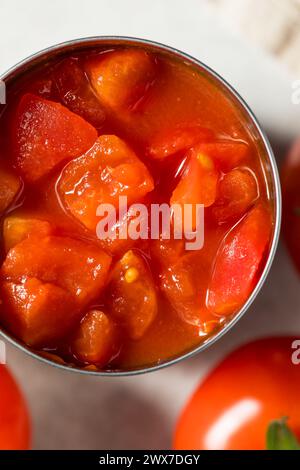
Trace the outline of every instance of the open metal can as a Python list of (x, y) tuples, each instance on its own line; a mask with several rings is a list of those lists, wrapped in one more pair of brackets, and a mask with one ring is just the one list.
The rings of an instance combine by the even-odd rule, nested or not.
[(214, 343), (222, 336), (233, 327), (236, 322), (242, 317), (254, 300), (261, 288), (269, 272), (276, 250), (279, 238), (281, 215), (281, 198), (280, 183), (275, 159), (269, 142), (253, 113), (239, 95), (222, 77), (198, 60), (176, 49), (151, 41), (125, 37), (107, 37), (103, 36), (79, 39), (66, 42), (48, 48), (31, 56), (17, 64), (8, 71), (0, 76), (0, 81), (4, 84), (9, 95), (9, 90), (15, 81), (25, 76), (39, 66), (45, 68), (55, 60), (62, 58), (67, 54), (88, 51), (98, 48), (112, 48), (128, 46), (145, 47), (149, 50), (192, 65), (194, 69), (204, 74), (223, 91), (226, 96), (240, 112), (243, 120), (247, 127), (260, 152), (265, 168), (265, 173), (271, 193), (270, 198), (272, 206), (274, 223), (269, 253), (265, 266), (255, 287), (247, 301), (240, 310), (221, 330), (210, 336), (199, 346), (188, 352), (179, 356), (149, 367), (131, 370), (113, 371), (90, 370), (78, 367), (72, 364), (57, 363), (26, 346), (20, 341), (4, 330), (0, 332), (3, 338), (31, 356), (62, 369), (82, 373), (103, 376), (116, 376), (140, 374), (156, 370), (176, 363), (199, 353)]

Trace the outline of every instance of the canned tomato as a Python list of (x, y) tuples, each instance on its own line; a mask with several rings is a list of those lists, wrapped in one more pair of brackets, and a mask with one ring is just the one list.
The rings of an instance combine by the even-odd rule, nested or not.
[(280, 229), (281, 204), (280, 187), (275, 160), (269, 142), (253, 114), (235, 90), (206, 65), (182, 52), (155, 42), (123, 37), (97, 37), (71, 41), (51, 47), (32, 56), (18, 64), (1, 77), (6, 93), (6, 104), (1, 107), (0, 154), (2, 238), (1, 301), (0, 321), (2, 336), (32, 356), (62, 368), (89, 374), (120, 375), (142, 373), (173, 364), (205, 349), (230, 329), (249, 307), (264, 283), (275, 253)]

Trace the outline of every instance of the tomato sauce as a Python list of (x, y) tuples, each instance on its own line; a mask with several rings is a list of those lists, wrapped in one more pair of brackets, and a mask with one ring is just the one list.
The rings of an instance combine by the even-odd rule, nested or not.
[[(67, 54), (36, 67), (9, 86), (6, 106), (0, 112), (0, 207), (2, 224), (0, 293), (1, 297), (0, 321), (3, 328), (38, 353), (59, 362), (97, 370), (131, 370), (164, 362), (191, 350), (222, 329), (244, 305), (254, 288), (265, 265), (272, 236), (273, 217), (272, 192), (264, 151), (253, 137), (240, 108), (229, 98), (228, 93), (205, 72), (189, 63), (162, 53), (134, 46), (106, 50), (102, 48)], [(101, 239), (97, 236), (98, 204), (110, 204), (117, 208), (119, 196), (126, 196), (128, 204), (141, 203), (149, 208), (153, 204), (202, 204), (204, 208), (204, 245), (200, 250), (186, 250), (185, 240), (169, 239)], [(135, 224), (135, 217), (129, 210), (115, 224), (113, 229), (117, 235), (125, 223)]]

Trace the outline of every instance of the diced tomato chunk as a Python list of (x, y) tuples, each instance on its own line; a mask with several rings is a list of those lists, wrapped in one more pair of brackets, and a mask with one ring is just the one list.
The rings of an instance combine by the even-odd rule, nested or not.
[(24, 276), (37, 278), (46, 283), (52, 283), (70, 292), (74, 297), (79, 305), (83, 306), (100, 296), (102, 290), (105, 285), (111, 261), (111, 257), (105, 253), (102, 249), (87, 242), (65, 237), (49, 236), (42, 238), (32, 236), (25, 239), (10, 250), (2, 266), (2, 277), (6, 280), (20, 281)]
[(204, 334), (204, 325), (206, 321), (211, 319), (212, 316), (205, 306), (205, 298), (208, 280), (210, 264), (209, 262), (210, 258), (206, 254), (204, 249), (198, 252), (194, 251), (180, 256), (175, 262), (170, 262), (169, 266), (165, 265), (162, 270), (160, 276), (160, 287), (173, 308), (179, 317), (186, 323), (196, 326)]
[[(217, 187), (219, 176), (219, 174), (212, 159), (202, 152), (201, 148), (198, 146), (188, 151), (187, 160), (180, 180), (173, 192), (170, 201), (171, 205), (177, 204), (181, 206), (183, 215), (185, 210), (184, 204), (189, 204), (193, 205), (193, 212), (192, 225), (195, 229), (196, 221), (196, 204), (201, 204), (207, 207), (212, 205), (215, 201), (217, 193)], [(176, 214), (175, 216), (175, 224), (176, 222)]]
[(171, 204), (183, 204), (187, 203), (196, 204), (202, 204), (207, 207), (215, 203), (219, 174), (215, 167), (213, 160), (208, 156), (200, 151), (198, 147), (197, 147), (188, 152), (187, 161), (180, 180), (172, 195)]
[(218, 223), (222, 223), (236, 220), (244, 215), (249, 208), (253, 205), (258, 196), (258, 186), (255, 177), (252, 172), (246, 169), (241, 169), (237, 168), (237, 169), (232, 170), (224, 176), (219, 185), (218, 196), (215, 205), (212, 210), (214, 216)]
[(28, 92), (46, 99), (51, 99), (52, 97), (55, 93), (53, 81), (50, 77), (45, 76), (45, 77), (37, 79), (30, 83), (30, 88), (29, 86)]
[(147, 152), (149, 156), (158, 160), (163, 159), (180, 151), (188, 149), (194, 146), (198, 143), (212, 139), (214, 135), (212, 131), (199, 125), (195, 124), (191, 125), (178, 125), (173, 129), (168, 131), (164, 131), (153, 139), (150, 146), (148, 148)]
[(124, 141), (113, 135), (104, 135), (99, 137), (92, 149), (85, 155), (69, 163), (63, 172), (59, 184), (59, 192), (63, 203), (68, 211), (86, 227), (95, 234), (99, 217), (96, 211), (100, 204), (111, 204), (118, 208), (120, 196), (126, 196), (128, 206), (140, 200), (148, 193), (154, 189), (153, 180), (146, 167)]
[(6, 328), (20, 339), (29, 345), (37, 347), (49, 345), (52, 342), (60, 339), (65, 335), (78, 319), (78, 307), (72, 294), (66, 290), (52, 283), (45, 283), (35, 278), (22, 277), (19, 281), (7, 281), (3, 282), (0, 289), (2, 302), (1, 309), (1, 319)]
[(22, 185), (20, 178), (16, 175), (10, 170), (1, 165), (0, 170), (0, 215), (10, 206), (17, 196), (21, 189)]
[(255, 286), (262, 262), (269, 245), (271, 230), (271, 218), (270, 213), (262, 204), (258, 204), (232, 229), (222, 242), (217, 254), (214, 269), (208, 291), (207, 300), (207, 305), (210, 310), (216, 314), (221, 315), (229, 315), (237, 311), (242, 307)]
[(188, 323), (198, 326), (202, 324), (200, 304), (200, 293), (197, 288), (194, 276), (195, 274), (195, 268), (192, 255), (185, 255), (167, 269), (164, 269), (160, 277), (160, 286), (172, 306), (182, 320)]
[(242, 141), (228, 140), (222, 140), (224, 141), (212, 142), (205, 142), (199, 145), (199, 152), (203, 153), (212, 159), (219, 168), (223, 171), (228, 171), (236, 167), (248, 157), (249, 153), (249, 145)]
[(208, 284), (210, 280), (212, 260), (223, 236), (223, 230), (218, 227), (207, 227), (205, 229), (204, 245), (200, 250), (184, 251), (186, 240), (167, 240), (151, 241), (151, 254), (160, 268), (159, 278), (160, 282), (160, 288), (178, 316), (182, 321), (198, 328), (200, 334), (205, 335), (209, 333), (209, 322), (216, 320), (214, 316), (207, 308), (205, 303)]
[(23, 96), (17, 108), (14, 123), (12, 137), (15, 159), (15, 164), (22, 173), (28, 182), (34, 182), (45, 175), (60, 163), (64, 161), (70, 160), (81, 155), (91, 148), (97, 138), (97, 132), (92, 126), (79, 116), (73, 113), (60, 104), (29, 93)]
[(103, 312), (99, 310), (90, 310), (84, 317), (75, 333), (71, 346), (72, 352), (78, 360), (104, 367), (119, 350), (119, 337), (116, 326), (112, 320)]
[[(122, 214), (117, 214), (116, 222), (109, 227), (104, 227), (99, 224), (96, 231), (100, 246), (113, 255), (117, 255), (119, 257), (134, 246), (134, 245), (143, 243), (143, 239), (142, 236), (137, 239), (136, 237), (132, 237), (132, 233), (140, 232), (140, 225), (145, 222), (145, 226), (149, 229), (149, 212), (146, 212), (141, 215), (135, 209), (134, 204), (128, 208), (127, 212), (123, 212)], [(147, 199), (141, 201), (147, 208)]]
[(67, 58), (58, 64), (53, 73), (54, 81), (57, 87), (60, 98), (64, 105), (73, 112), (79, 115), (89, 122), (97, 128), (101, 127), (105, 119), (105, 113), (103, 108), (94, 93), (83, 70), (79, 65), (78, 60), (73, 58)]
[(161, 234), (159, 240), (151, 240), (151, 254), (157, 263), (161, 266), (169, 266), (177, 262), (182, 255), (184, 251), (184, 240), (178, 239), (163, 239)]
[(130, 250), (122, 257), (113, 270), (108, 290), (108, 300), (112, 314), (116, 319), (122, 323), (127, 330), (129, 336), (133, 339), (138, 339), (143, 336), (157, 315), (157, 298), (155, 286), (150, 272), (143, 259), (137, 254)]
[(50, 235), (53, 229), (50, 223), (46, 221), (33, 218), (13, 215), (9, 215), (9, 216), (5, 218), (3, 226), (3, 236), (5, 251), (8, 252), (12, 248), (30, 235), (34, 235), (42, 238), (48, 235)]
[(155, 77), (155, 65), (151, 56), (147, 53), (141, 50), (135, 49), (136, 50), (121, 50), (99, 55), (92, 58), (86, 63), (86, 70), (93, 87), (101, 102), (114, 110), (132, 107), (144, 96), (153, 81)]

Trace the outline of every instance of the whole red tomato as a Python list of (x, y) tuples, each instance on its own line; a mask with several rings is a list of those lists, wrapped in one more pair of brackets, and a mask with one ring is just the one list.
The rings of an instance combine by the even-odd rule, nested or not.
[[(299, 404), (300, 390), (300, 365), (294, 365), (292, 361), (293, 348), (292, 350), (293, 337), (261, 339), (248, 344), (234, 351), (213, 370), (199, 387), (188, 403), (180, 418), (176, 429), (174, 445), (176, 449), (221, 450), (290, 449), (298, 449), (299, 445), (297, 440), (300, 436), (300, 408)], [(268, 431), (268, 446), (266, 445), (267, 437)], [(294, 354), (299, 353), (295, 349)]]
[(283, 164), (281, 175), (282, 188), (283, 208), (283, 232), (289, 252), (299, 272), (300, 270), (300, 189), (300, 139), (295, 143)]
[(11, 374), (6, 366), (0, 364), (0, 450), (25, 450), (29, 448), (30, 442), (30, 428), (29, 417), (26, 404), (20, 390)]

